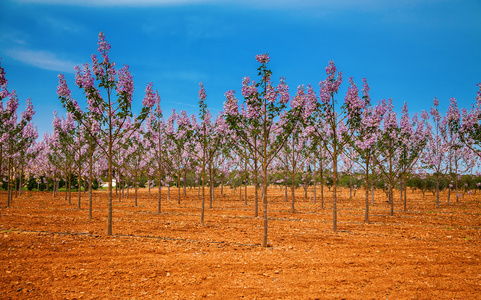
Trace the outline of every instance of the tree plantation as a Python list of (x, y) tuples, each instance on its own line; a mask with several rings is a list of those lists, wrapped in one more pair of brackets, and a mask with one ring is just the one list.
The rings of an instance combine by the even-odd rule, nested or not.
[[(134, 84), (128, 65), (119, 69), (109, 56), (110, 45), (101, 31), (98, 42), (98, 55), (91, 55), (91, 62), (75, 68), (75, 83), (86, 99), (73, 99), (70, 83), (60, 74), (56, 93), (66, 111), (53, 114), (53, 131), (39, 138), (31, 117), (35, 114), (33, 101), (27, 100), (25, 112), (18, 111), (19, 101), (14, 90), (9, 92), (6, 72), (0, 65), (0, 177), (3, 181), (0, 197), (0, 221), (2, 233), (2, 258), (13, 262), (22, 257), (33, 264), (23, 246), (71, 251), (86, 261), (85, 273), (69, 272), (73, 281), (93, 278), (94, 267), (87, 259), (98, 254), (80, 244), (97, 244), (98, 249), (112, 264), (100, 260), (103, 268), (113, 268), (114, 272), (100, 277), (119, 281), (119, 289), (126, 293), (128, 272), (134, 272), (136, 285), (146, 292), (141, 298), (173, 298), (176, 286), (180, 298), (208, 296), (214, 289), (211, 283), (226, 281), (225, 290), (214, 296), (243, 295), (250, 298), (262, 291), (241, 293), (245, 286), (253, 287), (258, 282), (269, 286), (264, 297), (301, 296), (302, 281), (295, 280), (304, 264), (306, 280), (335, 298), (333, 287), (341, 283), (356, 295), (378, 298), (392, 295), (422, 297), (427, 290), (449, 290), (447, 297), (457, 297), (456, 291), (464, 290), (462, 296), (473, 298), (481, 292), (479, 268), (481, 176), (479, 165), (481, 154), (481, 85), (471, 107), (458, 108), (456, 99), (452, 98), (447, 112), (438, 111), (439, 100), (435, 98), (432, 106), (419, 113), (410, 114), (408, 104), (396, 109), (390, 99), (372, 100), (368, 80), (345, 79), (333, 61), (329, 62), (317, 86), (288, 87), (287, 80), (269, 69), (269, 54), (256, 55), (258, 68), (253, 77), (243, 77), (241, 91), (226, 90), (222, 112), (214, 116), (207, 107), (208, 87), (200, 83), (198, 114), (189, 116), (185, 111), (162, 112), (160, 92), (150, 83), (146, 86), (141, 111), (132, 111)], [(385, 282), (377, 282), (378, 288), (365, 283), (374, 281), (362, 272), (362, 268), (391, 274), (393, 282), (413, 281), (411, 288), (404, 292)], [(3, 284), (23, 290), (57, 292), (34, 278), (10, 279)], [(360, 282), (340, 282), (341, 270), (353, 263)], [(65, 254), (55, 258), (49, 254), (44, 258), (58, 268), (70, 259)], [(163, 259), (163, 267), (157, 266), (151, 275), (139, 271), (157, 260), (154, 253)], [(128, 252), (132, 259), (131, 271), (115, 267)], [(435, 276), (422, 283), (416, 282), (424, 267)], [(189, 268), (190, 272), (173, 263), (175, 252), (188, 255), (177, 262)], [(87, 297), (106, 297), (113, 294), (100, 288)], [(63, 295), (68, 298), (84, 289), (72, 285)], [(448, 266), (448, 271), (428, 266), (433, 260)], [(333, 263), (321, 277), (316, 270), (329, 261)], [(459, 282), (442, 279), (449, 272), (459, 277)], [(199, 284), (199, 293), (193, 288), (181, 289), (182, 284)], [(403, 275), (415, 265), (421, 266), (417, 274)], [(5, 265), (2, 272), (8, 276), (16, 266)], [(214, 271), (221, 262), (227, 262), (231, 268)], [(234, 270), (241, 270), (239, 282), (231, 278)], [(291, 254), (301, 259), (299, 267), (292, 264)], [(348, 84), (347, 94), (339, 95), (339, 87)], [(305, 296), (316, 298), (315, 291), (307, 289)], [(250, 265), (240, 266), (237, 259), (245, 259)], [(153, 284), (151, 276), (164, 278)], [(26, 281), (36, 282), (31, 290)], [(1, 291), (6, 298), (16, 295)]]

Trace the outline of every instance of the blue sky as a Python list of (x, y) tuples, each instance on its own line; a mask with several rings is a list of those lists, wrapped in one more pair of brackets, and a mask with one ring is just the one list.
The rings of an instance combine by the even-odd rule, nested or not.
[(151, 81), (159, 92), (164, 115), (168, 117), (172, 108), (197, 114), (199, 82), (203, 82), (207, 93), (207, 104), (214, 114), (221, 110), (227, 90), (235, 89), (239, 99), (243, 76), (256, 77), (256, 54), (269, 53), (271, 58), (270, 67), (273, 71), (273, 79), (285, 77), (293, 96), (299, 84), (312, 84), (318, 92), (318, 82), (325, 78), (325, 68), (332, 59), (345, 77), (337, 100), (342, 103), (347, 87), (347, 79), (352, 76), (359, 87), (363, 77), (367, 78), (371, 88), (371, 98), (375, 101), (392, 98), (397, 110), (407, 101), (410, 113), (430, 109), (434, 96), (439, 97), (441, 110), (445, 113), (451, 97), (456, 97), (461, 107), (468, 107), (475, 102), (477, 83), (481, 82), (481, 1), (473, 0), (444, 1), (440, 0), (409, 0), (397, 1), (375, 0), (358, 1), (352, 0), (321, 1), (307, 0), (241, 0), (237, 1), (203, 0), (69, 0), (1, 0), (0, 5), (0, 56), (9, 81), (9, 90), (17, 90), (22, 106), (30, 96), (37, 112), (34, 121), (38, 127), (40, 136), (51, 130), (52, 112), (57, 110), (61, 116), (64, 112), (56, 93), (59, 72), (64, 74), (75, 98), (82, 103), (86, 102), (74, 82), (74, 66), (90, 62), (90, 55), (96, 53), (98, 33), (102, 30), (112, 47), (109, 55), (119, 68), (128, 63), (135, 79), (134, 112), (139, 111), (146, 85)]

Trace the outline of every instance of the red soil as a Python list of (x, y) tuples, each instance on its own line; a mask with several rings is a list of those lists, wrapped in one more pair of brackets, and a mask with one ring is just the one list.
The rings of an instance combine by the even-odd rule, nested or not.
[(470, 195), (448, 206), (443, 194), (441, 208), (436, 209), (433, 195), (408, 194), (408, 211), (403, 213), (401, 201), (395, 200), (395, 214), (391, 218), (385, 196), (378, 190), (374, 206), (370, 207), (370, 224), (364, 224), (364, 193), (360, 190), (352, 201), (347, 191), (342, 192), (338, 205), (338, 233), (332, 230), (332, 198), (326, 191), (322, 210), (318, 193), (317, 205), (303, 198), (303, 192), (298, 190), (295, 214), (290, 212), (290, 203), (284, 202), (283, 190), (269, 189), (269, 247), (261, 248), (263, 219), (254, 217), (253, 199), (249, 194), (248, 207), (230, 190), (222, 198), (218, 189), (212, 210), (207, 202), (205, 225), (200, 224), (200, 200), (193, 189), (177, 204), (177, 190), (172, 188), (170, 201), (163, 200), (162, 214), (157, 214), (156, 191), (149, 197), (146, 190), (139, 192), (138, 207), (134, 206), (132, 190), (130, 199), (114, 200), (113, 236), (107, 236), (107, 192), (94, 193), (94, 219), (88, 217), (88, 195), (82, 194), (81, 211), (61, 195), (54, 198), (51, 193), (26, 192), (7, 208), (5, 194), (0, 195), (0, 299), (231, 299), (241, 298), (256, 299), (472, 299), (481, 298), (481, 195)]

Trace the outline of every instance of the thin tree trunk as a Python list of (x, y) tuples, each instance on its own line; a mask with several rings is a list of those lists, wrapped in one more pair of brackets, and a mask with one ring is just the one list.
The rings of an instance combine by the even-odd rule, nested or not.
[(349, 170), (350, 174), (349, 173), (350, 183), (350, 200), (352, 200), (352, 177), (351, 170)]
[(457, 177), (458, 166), (457, 159), (455, 162), (455, 184), (456, 198), (456, 202), (459, 202), (459, 198), (458, 183), (458, 175)]
[[(263, 243), (263, 247), (267, 247), (267, 243), (268, 223), (268, 217), (267, 210), (268, 206), (267, 199), (267, 164), (268, 163), (264, 162), (263, 171), (263, 203), (264, 209), (263, 207), (264, 224)], [(264, 148), (264, 153), (266, 153), (266, 151)], [(267, 157), (263, 158), (266, 159), (266, 158)]]
[(71, 194), (72, 188), (71, 190), (72, 182), (72, 176), (69, 176), (69, 185), (68, 192), (69, 204), (71, 204)]
[(209, 177), (209, 197), (210, 199), (209, 208), (213, 209), (213, 186), (212, 166), (210, 161), (208, 165)]
[(134, 201), (136, 208), (138, 205), (138, 178), (136, 177), (134, 178), (135, 182), (135, 184), (134, 191), (135, 189), (134, 198), (135, 198)]
[(224, 197), (223, 189), (224, 187), (224, 179), (222, 176), (221, 181), (221, 197)]
[(407, 193), (406, 176), (407, 176), (405, 172), (403, 175), (403, 182), (401, 186), (402, 189), (404, 189), (404, 195), (403, 193), (404, 199), (404, 212), (406, 212), (408, 211), (407, 206), (408, 208)]
[(313, 188), (313, 203), (316, 204), (317, 190), (317, 170), (315, 161), (313, 166), (314, 170), (314, 178), (313, 185), (314, 183)]
[(90, 154), (89, 161), (89, 179), (88, 183), (89, 209), (89, 219), (92, 219), (93, 217), (93, 207), (92, 188), (92, 180), (93, 176), (92, 172), (93, 166), (93, 150)]
[(257, 219), (258, 215), (258, 180), (257, 163), (257, 158), (254, 158), (254, 168), (255, 166), (254, 174), (255, 178), (254, 179), (255, 197), (255, 216)]
[[(15, 198), (18, 198), (19, 186), (19, 178), (15, 177), (14, 180), (14, 186), (15, 194)], [(16, 172), (15, 171), (14, 176), (17, 176)]]
[(150, 199), (151, 193), (151, 184), (150, 179), (149, 177), (147, 182), (148, 188), (148, 196)]
[[(10, 157), (8, 157), (8, 161), (7, 182), (7, 207), (10, 207), (12, 201), (11, 190), (11, 176), (12, 162), (12, 158)], [(11, 147), (10, 144), (9, 142), (9, 147)], [(10, 150), (9, 152), (11, 152)]]
[(323, 163), (323, 159), (321, 159), (320, 162), (320, 170), (321, 188), (321, 209), (325, 208), (324, 207), (324, 180)]
[(178, 197), (178, 204), (182, 203), (181, 202), (181, 193), (180, 178), (180, 172), (179, 172), (177, 180)]
[(244, 205), (248, 206), (247, 205), (247, 190), (248, 174), (247, 165), (248, 161), (246, 160), (248, 159), (247, 154), (247, 149), (245, 149), (244, 156), (245, 161), (244, 162), (244, 173), (245, 177), (244, 184)]
[(393, 188), (392, 190), (393, 183), (392, 185), (391, 180), (390, 178), (389, 189), (389, 194), (390, 210), (390, 215), (393, 216), (394, 214), (394, 208), (393, 193)]
[[(403, 202), (404, 198), (403, 196), (404, 196), (403, 179), (401, 175), (400, 182), (400, 200)], [(406, 203), (403, 203), (403, 208), (404, 211), (406, 211)]]
[[(109, 110), (109, 124), (108, 147), (108, 187), (109, 191), (108, 202), (108, 222), (107, 235), (112, 236), (113, 218), (113, 210), (112, 187), (112, 176), (113, 170), (112, 166), (113, 142), (112, 113), (112, 109), (110, 97), (110, 89), (107, 89), (108, 94)], [(119, 178), (120, 180), (120, 175)]]
[(336, 233), (337, 231), (337, 152), (336, 145), (334, 145), (333, 156), (333, 229)]
[(365, 182), (365, 223), (369, 223), (369, 158), (370, 158), (368, 154), (366, 157), (366, 163)]
[(159, 163), (158, 176), (159, 176), (158, 181), (158, 208), (157, 213), (161, 214), (161, 195), (162, 177), (162, 156), (161, 147), (160, 132), (159, 134), (159, 142), (158, 140), (159, 147), (158, 152), (159, 150), (159, 158), (158, 165)]
[(291, 175), (291, 197), (292, 195), (291, 204), (291, 212), (294, 213), (295, 211), (295, 185), (294, 181), (295, 171), (295, 164), (293, 161), (293, 167)]
[(183, 187), (184, 197), (188, 196), (186, 194), (186, 189), (187, 177), (186, 179), (187, 175), (187, 172), (185, 168), (184, 169), (183, 185)]
[(206, 133), (205, 122), (203, 125), (203, 146), (202, 167), (202, 171), (201, 175), (202, 179), (201, 181), (202, 185), (202, 194), (201, 213), (201, 224), (204, 225), (205, 219), (205, 180), (206, 152), (206, 143), (207, 145), (206, 137)]
[[(79, 162), (79, 168), (78, 173), (79, 171), (78, 178), (78, 208), (80, 211), (81, 207), (81, 167)], [(80, 158), (79, 161), (80, 163)]]

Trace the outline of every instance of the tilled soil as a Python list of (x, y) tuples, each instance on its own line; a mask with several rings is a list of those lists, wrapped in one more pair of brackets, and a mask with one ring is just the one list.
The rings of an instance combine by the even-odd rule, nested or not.
[(168, 201), (163, 190), (162, 212), (157, 214), (157, 191), (140, 190), (136, 207), (132, 189), (129, 199), (114, 197), (113, 236), (107, 236), (107, 191), (94, 192), (93, 219), (89, 219), (87, 194), (82, 194), (81, 209), (78, 209), (77, 194), (72, 194), (71, 205), (62, 193), (56, 196), (45, 192), (25, 192), (6, 208), (6, 193), (0, 194), (0, 299), (238, 299), (481, 299), (481, 194), (468, 195), (447, 205), (447, 194), (441, 194), (441, 207), (436, 209), (433, 194), (409, 193), (406, 213), (400, 200), (395, 200), (395, 216), (389, 216), (390, 208), (382, 191), (376, 191), (375, 204), (370, 206), (370, 224), (364, 222), (364, 191), (359, 191), (351, 201), (347, 189), (340, 193), (338, 204), (338, 232), (332, 230), (332, 195), (325, 191), (323, 208), (318, 190), (317, 203), (313, 203), (312, 192), (306, 200), (302, 189), (297, 190), (296, 212), (292, 213), (290, 202), (284, 202), (284, 189), (269, 189), (269, 217), (268, 248), (261, 247), (263, 229), (262, 206), (259, 202), (259, 218), (254, 215), (253, 188), (249, 188), (248, 206), (239, 197), (239, 192), (225, 188), (223, 198), (217, 188), (212, 209), (206, 199), (205, 224), (200, 224), (201, 203), (197, 190), (187, 190), (187, 197), (182, 194), (178, 205), (177, 190), (172, 187)]

